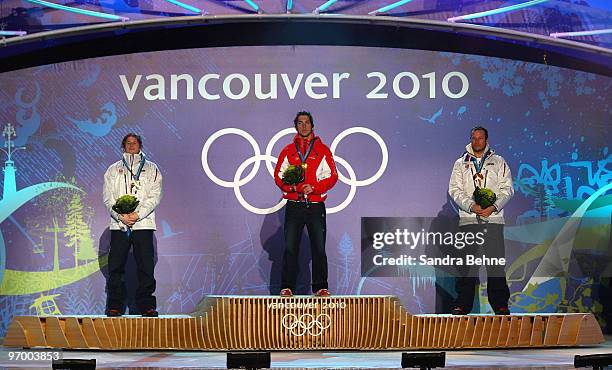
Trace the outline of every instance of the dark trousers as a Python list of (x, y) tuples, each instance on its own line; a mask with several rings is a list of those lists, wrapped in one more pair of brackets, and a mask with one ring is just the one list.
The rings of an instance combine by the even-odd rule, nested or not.
[[(467, 246), (459, 251), (464, 257), (468, 254), (472, 254), (478, 257), (485, 255), (488, 257), (505, 257), (503, 229), (503, 224), (498, 224), (488, 223), (462, 226), (458, 230), (465, 233), (469, 232), (475, 234), (479, 232), (483, 232), (485, 242), (481, 247), (475, 246)], [(479, 266), (464, 266), (458, 269), (459, 275), (456, 280), (455, 288), (457, 293), (457, 298), (455, 302), (455, 306), (462, 307), (466, 312), (470, 312), (473, 307), (474, 298), (476, 293), (476, 286), (479, 282), (478, 275)], [(487, 292), (490, 305), (494, 310), (503, 307), (508, 307), (508, 302), (510, 295), (505, 274), (504, 266), (494, 265), (487, 265)]]
[(106, 286), (107, 296), (107, 309), (116, 309), (123, 312), (125, 307), (126, 289), (124, 278), (126, 262), (130, 248), (133, 247), (133, 253), (137, 268), (138, 285), (135, 300), (138, 309), (142, 312), (152, 308), (156, 309), (156, 299), (153, 295), (156, 288), (156, 282), (154, 276), (154, 259), (153, 230), (133, 230), (129, 236), (126, 232), (118, 230), (111, 230), (111, 235), (110, 250), (108, 258), (108, 267), (109, 273)]
[(298, 259), (300, 243), (304, 227), (306, 226), (311, 245), (312, 265), (312, 288), (313, 292), (328, 288), (328, 284), (327, 280), (328, 274), (327, 258), (325, 250), (326, 234), (326, 211), (324, 203), (320, 202), (316, 203), (311, 203), (307, 206), (305, 202), (298, 202), (288, 201), (286, 205), (284, 227), (285, 249), (283, 258), (282, 281), (281, 288), (288, 288), (295, 290), (298, 271)]

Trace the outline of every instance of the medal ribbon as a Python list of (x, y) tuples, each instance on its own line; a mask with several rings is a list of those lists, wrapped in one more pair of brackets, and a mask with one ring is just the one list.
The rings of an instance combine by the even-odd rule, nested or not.
[[(132, 180), (137, 181), (138, 181), (145, 163), (145, 157), (143, 153), (140, 154), (141, 158), (140, 161), (136, 174), (133, 173), (124, 156), (123, 155), (122, 160), (123, 164), (130, 173)], [(126, 230), (126, 235), (130, 238), (132, 230), (129, 226)], [(126, 188), (127, 186), (127, 181), (126, 183)], [(131, 193), (131, 188), (130, 191)]]
[[(303, 165), (305, 165), (306, 160), (308, 157), (313, 147), (314, 142), (317, 138), (313, 138), (308, 147), (305, 154), (303, 156), (300, 150), (299, 146), (297, 142), (294, 143), (298, 154), (300, 158), (302, 166)], [(304, 198), (306, 203), (307, 208), (308, 206), (308, 202), (307, 195), (304, 194)], [(301, 193), (297, 196), (301, 197)]]
[(302, 164), (304, 164), (311, 151), (313, 147), (314, 142), (316, 139), (315, 137), (310, 143), (305, 154), (303, 156), (297, 143), (297, 142), (293, 144), (295, 144), (297, 152), (300, 158)]
[[(472, 161), (476, 170), (476, 171), (475, 175), (473, 172), (473, 178), (474, 186), (477, 187), (476, 182), (476, 177), (478, 177), (482, 179), (482, 175), (480, 175), (480, 173), (484, 167), (486, 159), (490, 153), (490, 150), (485, 153), (480, 162), (480, 164), (478, 164), (477, 158), (474, 156), (471, 157), (471, 163)], [(486, 179), (485, 177), (485, 182), (483, 187), (486, 187)]]
[(474, 165), (476, 170), (476, 174), (479, 174), (484, 167), (485, 161), (488, 156), (490, 152), (490, 149), (482, 158), (482, 159), (480, 162), (480, 164), (478, 164), (477, 158), (473, 156), (471, 159)]
[(144, 154), (141, 153), (141, 158), (136, 174), (133, 173), (130, 166), (128, 164), (124, 156), (122, 159), (124, 165), (128, 170), (130, 173), (133, 180), (138, 181), (145, 163), (145, 158)]

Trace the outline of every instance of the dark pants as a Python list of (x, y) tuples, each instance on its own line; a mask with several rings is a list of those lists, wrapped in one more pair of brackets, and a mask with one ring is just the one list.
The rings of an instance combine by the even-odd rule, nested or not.
[(298, 202), (288, 201), (286, 206), (284, 227), (285, 249), (283, 258), (282, 281), (281, 288), (289, 288), (295, 291), (297, 275), (298, 275), (298, 259), (300, 243), (304, 227), (306, 226), (311, 245), (312, 263), (312, 288), (313, 292), (328, 288), (327, 276), (328, 278), (327, 259), (325, 250), (326, 232), (326, 211), (324, 203), (311, 203), (307, 206), (305, 202)]
[(138, 309), (142, 312), (147, 310), (156, 308), (156, 299), (153, 295), (156, 288), (156, 282), (154, 276), (154, 259), (153, 230), (135, 230), (131, 232), (130, 236), (125, 232), (118, 230), (111, 230), (111, 235), (110, 250), (108, 258), (108, 267), (109, 273), (106, 286), (107, 296), (107, 309), (116, 309), (123, 312), (125, 307), (126, 289), (124, 278), (125, 272), (125, 267), (129, 251), (133, 245), (133, 253), (137, 268), (138, 286), (136, 293), (135, 301)]
[[(503, 224), (497, 224), (489, 223), (485, 224), (466, 225), (459, 228), (459, 232), (470, 232), (475, 234), (483, 231), (485, 243), (480, 247), (476, 246), (465, 247), (460, 251), (463, 255), (472, 254), (478, 257), (485, 255), (488, 257), (505, 257), (503, 230)], [(474, 298), (476, 293), (476, 286), (479, 282), (478, 275), (479, 266), (463, 266), (462, 268), (458, 268), (459, 276), (457, 277), (455, 286), (457, 294), (455, 305), (463, 308), (466, 312), (470, 312), (473, 307)], [(487, 292), (490, 305), (495, 310), (502, 307), (508, 307), (508, 302), (510, 295), (505, 274), (504, 266), (494, 265), (486, 265), (487, 275)]]

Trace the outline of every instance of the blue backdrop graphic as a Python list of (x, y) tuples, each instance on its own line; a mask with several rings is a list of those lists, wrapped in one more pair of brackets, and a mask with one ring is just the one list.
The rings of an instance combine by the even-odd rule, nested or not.
[[(438, 52), (355, 47), (278, 46), (198, 49), (132, 54), (48, 65), (0, 74), (0, 124), (12, 123), (17, 135), (10, 142), (26, 149), (13, 152), (15, 175), (5, 163), (0, 242), (0, 336), (13, 314), (101, 314), (104, 309), (104, 270), (108, 248), (108, 215), (101, 201), (102, 176), (108, 165), (120, 158), (120, 140), (129, 131), (143, 134), (145, 152), (164, 172), (164, 197), (158, 209), (157, 254), (158, 303), (161, 313), (188, 313), (205, 294), (276, 294), (279, 288), (282, 241), (283, 205), (270, 173), (280, 149), (291, 139), (292, 118), (299, 109), (312, 111), (316, 132), (335, 153), (342, 181), (329, 193), (328, 244), (330, 288), (334, 294), (390, 294), (399, 296), (406, 308), (415, 313), (435, 311), (435, 278), (361, 278), (359, 264), (360, 216), (453, 217), (446, 193), (452, 164), (468, 143), (470, 127), (480, 124), (489, 128), (491, 146), (507, 160), (513, 173), (516, 195), (506, 209), (511, 225), (506, 228), (508, 267), (514, 311), (601, 310), (596, 291), (599, 275), (587, 275), (572, 265), (563, 278), (544, 281), (529, 280), (550, 248), (555, 248), (555, 236), (573, 217), (595, 217), (609, 220), (612, 201), (606, 190), (612, 179), (612, 155), (609, 150), (612, 78), (512, 60)], [(572, 258), (582, 251), (603, 256), (594, 272), (609, 266), (609, 223), (596, 223), (597, 239), (573, 229), (576, 241)], [(309, 293), (309, 273), (301, 273), (299, 293)], [(306, 266), (309, 253), (301, 253)], [(579, 212), (588, 199), (590, 207)]]

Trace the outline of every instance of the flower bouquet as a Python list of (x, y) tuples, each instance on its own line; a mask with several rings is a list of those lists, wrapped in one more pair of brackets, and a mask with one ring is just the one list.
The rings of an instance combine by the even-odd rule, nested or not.
[(124, 195), (117, 199), (116, 203), (111, 207), (114, 211), (120, 214), (129, 214), (135, 211), (139, 204), (139, 200), (135, 196), (129, 195)]
[[(282, 183), (290, 185), (295, 186), (299, 184), (304, 181), (305, 171), (305, 163), (300, 165), (291, 165), (283, 172), (282, 177)], [(307, 205), (308, 203), (307, 194), (304, 194), (304, 198)]]
[(285, 184), (292, 185), (294, 186), (304, 181), (304, 169), (303, 165), (291, 165), (282, 173), (282, 182)]
[[(117, 199), (116, 203), (112, 207), (112, 209), (119, 214), (123, 215), (124, 214), (129, 214), (135, 211), (139, 204), (139, 200), (135, 196), (129, 195), (124, 195)], [(126, 231), (130, 232), (131, 229), (128, 227)], [(122, 227), (123, 230), (123, 224)]]
[[(482, 188), (476, 187), (473, 194), (474, 199), (475, 203), (483, 209), (487, 208), (491, 206), (496, 202), (497, 198), (495, 193), (490, 189), (486, 188)], [(480, 216), (476, 215), (479, 222), (482, 221)]]
[(482, 188), (476, 187), (476, 188), (473, 194), (475, 202), (483, 209), (488, 207), (494, 205), (497, 199), (496, 194), (491, 190), (487, 188)]

